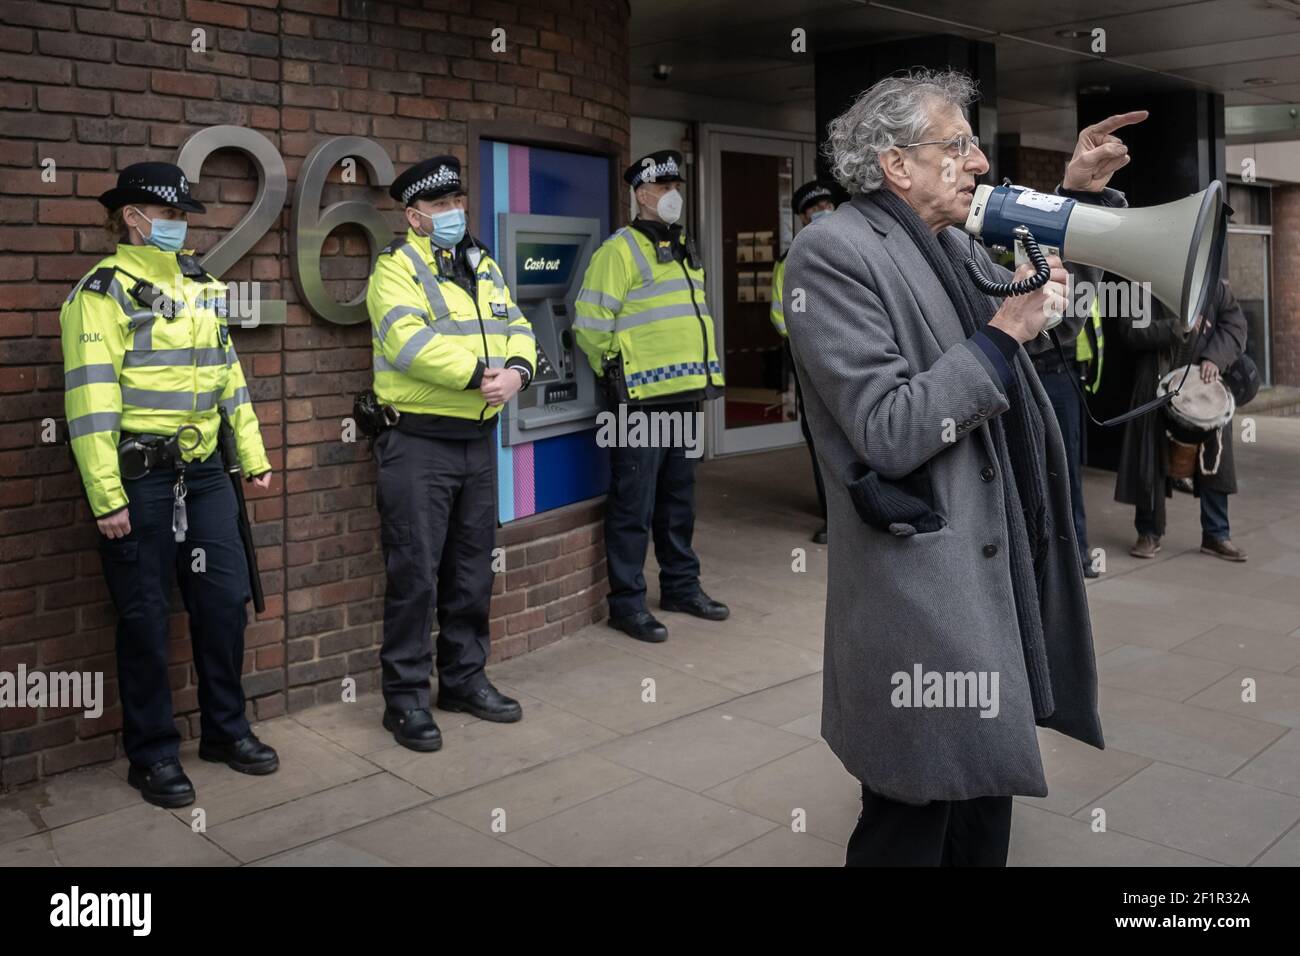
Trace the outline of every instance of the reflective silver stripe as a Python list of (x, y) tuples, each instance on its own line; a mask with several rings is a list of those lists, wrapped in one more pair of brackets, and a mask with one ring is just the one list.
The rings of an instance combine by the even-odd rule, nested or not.
[(403, 317), (409, 315), (419, 316), (422, 321), (427, 322), (427, 317), (423, 310), (410, 306), (398, 305), (389, 310), (382, 319), (377, 332), (377, 338), (382, 342), (386, 337), (393, 324)]
[(124, 365), (128, 367), (179, 366), (218, 366), (228, 364), (227, 352), (218, 347), (204, 347), (206, 348), (184, 349), (147, 350), (136, 349), (126, 352), (124, 356)]
[(435, 320), (450, 315), (450, 309), (438, 286), (438, 283), (432, 271), (420, 256), (417, 250), (412, 245), (403, 245), (401, 250), (411, 262), (415, 270), (417, 278), (428, 301)]
[(492, 279), (497, 290), (503, 289), (505, 285), (504, 277), (500, 270), (495, 263), (489, 259), (488, 266)]
[(519, 335), (535, 340), (536, 336), (530, 327), (526, 326), (516, 326), (512, 325), (508, 327), (508, 333), (510, 336)]
[(627, 301), (640, 300), (666, 294), (691, 291), (696, 287), (686, 278), (665, 280), (628, 291)]
[(403, 346), (397, 355), (394, 362), (398, 369), (404, 372), (408, 370), (419, 353), (433, 338), (436, 333), (430, 328), (425, 327), (417, 330)]
[(692, 303), (688, 302), (654, 307), (637, 313), (630, 313), (624, 312), (619, 315), (618, 328), (621, 330), (662, 320), (685, 317), (696, 318), (697, 314)]
[(148, 390), (129, 387), (122, 387), (121, 392), (123, 402), (141, 408), (188, 411), (194, 409), (195, 394), (191, 392), (171, 392)]
[(523, 312), (515, 305), (511, 304), (508, 308), (508, 317), (511, 322), (517, 321), (518, 319), (523, 318)]
[(775, 298), (772, 302), (771, 311), (777, 314), (783, 315), (783, 304), (780, 298)]
[(245, 387), (239, 387), (234, 393), (232, 397), (220, 400), (219, 404), (227, 413), (233, 415), (235, 410), (236, 406), (244, 404), (251, 404), (251, 396), (249, 390)]
[(69, 390), (86, 385), (96, 383), (114, 383), (118, 380), (116, 370), (112, 364), (91, 364), (72, 369), (65, 372), (64, 379), (65, 390)]
[(224, 358), (225, 358), (225, 365), (232, 366), (237, 363), (238, 359), (233, 344), (227, 346)]
[(393, 365), (381, 354), (375, 352), (373, 366), (374, 373), (383, 372), (395, 372), (399, 370)]
[(209, 393), (203, 393), (195, 395), (195, 410), (201, 411), (215, 408), (218, 404), (222, 390), (218, 389)]
[(75, 439), (96, 433), (120, 431), (120, 413), (92, 413), (87, 415), (72, 419), (68, 423), (69, 438)]
[(653, 273), (650, 266), (629, 227), (623, 227), (617, 234), (622, 236), (629, 248), (634, 262), (640, 274), (643, 284), (647, 285), (653, 283)]
[(133, 346), (138, 349), (147, 350), (152, 349), (152, 337), (153, 325), (157, 317), (152, 315), (138, 325), (133, 322), (129, 328), (135, 332)]
[(622, 308), (623, 302), (615, 297), (599, 290), (582, 288), (575, 301), (590, 303), (617, 312)]
[(489, 368), (504, 368), (506, 359), (500, 356), (489, 356), (489, 357), (486, 363)]
[(571, 326), (576, 329), (579, 328), (590, 329), (601, 332), (609, 332), (614, 329), (616, 320), (613, 318), (607, 318), (599, 316), (590, 316), (578, 315)]
[[(504, 319), (482, 319), (483, 332), (489, 335), (510, 335), (508, 322)], [(468, 327), (463, 329), (457, 328), (458, 334), (473, 334), (478, 332), (475, 322), (456, 322), (457, 326)]]

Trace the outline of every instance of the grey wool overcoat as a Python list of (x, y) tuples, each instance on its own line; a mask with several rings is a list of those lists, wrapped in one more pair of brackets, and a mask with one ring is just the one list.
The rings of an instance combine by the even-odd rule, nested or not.
[[(847, 769), (872, 793), (912, 804), (995, 795), (1047, 795), (1027, 671), (1017, 623), (1007, 548), (1008, 529), (1000, 471), (987, 421), (1011, 407), (995, 368), (979, 346), (968, 340), (946, 292), (902, 227), (873, 204), (857, 198), (797, 234), (786, 263), (786, 302), (803, 293), (802, 309), (786, 307), (786, 318), (810, 427), (824, 473), (829, 516), (829, 574), (826, 616), (822, 734)], [(1086, 596), (1072, 522), (1065, 454), (1052, 407), (1022, 347), (1014, 356), (1030, 392), (1010, 399), (1035, 402), (1044, 425), (1050, 535), (1041, 589), (1043, 626), (1054, 711), (1036, 722), (1099, 748), (1104, 746), (1096, 700), (1096, 668)], [(937, 530), (908, 534), (912, 527), (884, 531), (860, 518), (846, 485), (866, 467), (891, 483), (928, 471), (930, 505), (945, 523)], [(996, 689), (996, 708), (970, 705), (971, 676)], [(1005, 281), (1006, 273), (977, 248), (986, 275)], [(916, 685), (935, 686), (929, 672), (938, 674), (947, 693), (924, 696)]]

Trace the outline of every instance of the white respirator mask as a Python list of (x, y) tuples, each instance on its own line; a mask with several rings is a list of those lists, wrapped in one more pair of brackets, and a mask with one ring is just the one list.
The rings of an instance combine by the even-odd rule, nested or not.
[(681, 216), (683, 200), (679, 190), (674, 189), (666, 192), (657, 200), (656, 212), (662, 221), (670, 225), (675, 224)]

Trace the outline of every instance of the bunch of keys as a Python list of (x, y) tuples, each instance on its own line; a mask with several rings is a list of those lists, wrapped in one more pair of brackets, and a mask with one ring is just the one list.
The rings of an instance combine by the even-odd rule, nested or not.
[(179, 543), (185, 541), (188, 526), (187, 511), (185, 503), (185, 498), (187, 494), (183, 468), (177, 468), (177, 481), (173, 488), (174, 502), (172, 524), (172, 529), (175, 541)]

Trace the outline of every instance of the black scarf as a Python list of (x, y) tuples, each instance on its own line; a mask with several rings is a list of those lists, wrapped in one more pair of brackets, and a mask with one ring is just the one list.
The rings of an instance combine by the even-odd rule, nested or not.
[[(1015, 383), (1008, 389), (1011, 407), (1005, 414), (987, 420), (1001, 470), (1008, 529), (1009, 559), (1020, 635), (1036, 719), (1050, 716), (1055, 709), (1048, 670), (1041, 610), (1043, 574), (1052, 531), (1047, 505), (1046, 467), (1043, 451), (1046, 433), (1018, 354), (1010, 363)], [(996, 311), (995, 301), (978, 290), (959, 263), (967, 257), (966, 242), (945, 230), (937, 237), (903, 199), (885, 187), (864, 197), (896, 220), (923, 256), (947, 294), (967, 336), (986, 326)]]

